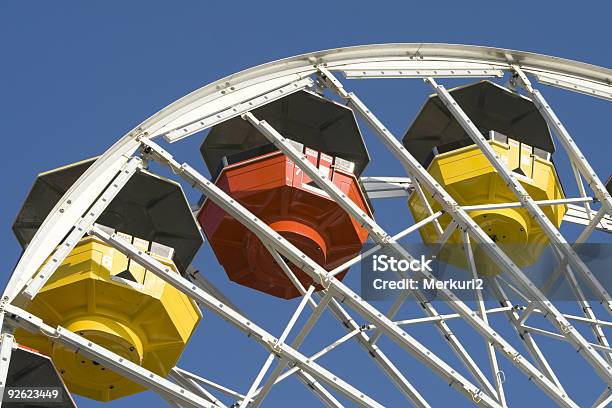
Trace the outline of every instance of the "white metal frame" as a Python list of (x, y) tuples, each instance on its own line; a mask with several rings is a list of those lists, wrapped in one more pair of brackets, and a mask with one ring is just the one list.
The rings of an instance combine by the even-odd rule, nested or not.
[[(483, 47), (436, 44), (391, 44), (345, 48), (303, 55), (255, 67), (203, 87), (168, 106), (119, 140), (80, 177), (52, 210), (19, 261), (1, 299), (0, 308), (4, 322), (0, 352), (0, 379), (3, 385), (12, 347), (12, 330), (16, 327), (45, 333), (157, 393), (171, 406), (222, 407), (226, 406), (213, 392), (235, 398), (240, 407), (259, 406), (273, 386), (294, 373), (328, 408), (342, 406), (326, 386), (360, 406), (379, 407), (379, 403), (314, 361), (354, 338), (413, 406), (429, 407), (426, 396), (419, 392), (376, 343), (384, 335), (416, 358), (479, 407), (505, 407), (507, 398), (496, 354), (504, 356), (560, 406), (577, 407), (532, 335), (543, 335), (561, 339), (573, 345), (601, 378), (606, 389), (593, 405), (602, 407), (612, 398), (608, 391), (612, 381), (610, 350), (605, 331), (612, 323), (599, 317), (583, 295), (577, 280), (573, 279), (576, 297), (584, 316), (561, 313), (469, 216), (470, 211), (485, 208), (526, 208), (539, 223), (560, 254), (559, 273), (579, 272), (612, 311), (610, 296), (541, 211), (543, 205), (568, 204), (568, 221), (587, 226), (578, 240), (584, 240), (595, 230), (612, 232), (612, 198), (576, 144), (527, 75), (543, 83), (612, 101), (612, 70), (530, 53)], [(160, 136), (172, 143), (236, 116), (242, 116), (296, 163), (311, 179), (366, 229), (377, 246), (369, 251), (373, 252), (432, 222), (437, 228), (442, 244), (455, 228), (461, 229), (472, 274), (477, 274), (469, 240), (484, 244), (490, 256), (512, 279), (511, 289), (537, 300), (520, 307), (511, 304), (503, 290), (501, 277), (488, 279), (502, 307), (488, 309), (479, 292), (475, 311), (449, 290), (440, 293), (455, 313), (440, 314), (418, 290), (414, 293), (427, 317), (393, 321), (406, 298), (402, 298), (387, 313), (378, 310), (334, 277), (337, 273), (359, 262), (358, 256), (332, 271), (326, 271), (187, 164), (180, 164), (153, 139)], [(168, 381), (61, 327), (53, 328), (24, 310), (80, 238), (88, 232), (97, 236), (256, 340), (271, 353), (249, 389), (242, 394), (179, 368), (173, 369)], [(246, 317), (222, 293), (194, 270), (184, 279), (132, 245), (96, 227), (94, 221), (130, 177), (143, 166), (141, 158), (133, 156), (140, 148), (142, 159), (160, 161), (255, 233), (262, 241), (303, 296), (283, 333), (277, 338)], [(371, 199), (405, 197), (414, 190), (423, 200), (429, 193), (444, 209), (392, 236), (344, 194), (269, 124), (256, 118), (250, 110), (314, 85), (327, 87), (343, 99), (363, 119), (406, 169), (406, 176), (361, 178), (366, 192)], [(517, 203), (460, 207), (411, 155), (355, 94), (347, 91), (334, 74), (339, 71), (347, 78), (423, 78), (433, 89), (518, 197)], [(571, 158), (581, 197), (558, 200), (534, 201), (508, 171), (447, 90), (432, 78), (502, 76), (509, 72), (513, 86), (520, 86), (529, 94)], [(477, 386), (409, 334), (403, 327), (432, 322), (478, 384)], [(326, 309), (346, 328), (347, 334), (308, 358), (297, 350)], [(491, 368), (488, 377), (446, 323), (453, 319), (462, 319), (483, 337)], [(530, 356), (524, 356), (488, 324), (488, 314), (505, 313)], [(314, 286), (304, 289), (283, 259), (297, 266), (323, 286), (322, 296), (314, 295)], [(307, 305), (314, 309), (290, 346), (284, 342)], [(558, 331), (554, 332), (526, 325), (526, 321), (534, 312), (545, 316)], [(591, 342), (569, 321), (586, 324), (595, 334), (597, 343)], [(444, 233), (437, 220), (444, 213), (450, 214), (454, 222)], [(360, 326), (344, 305), (366, 321)], [(594, 212), (588, 203), (598, 200), (603, 207)], [(581, 180), (585, 179), (594, 196), (589, 197)], [(402, 257), (412, 257), (405, 250), (393, 245)], [(267, 372), (277, 357), (278, 364), (266, 378)]]

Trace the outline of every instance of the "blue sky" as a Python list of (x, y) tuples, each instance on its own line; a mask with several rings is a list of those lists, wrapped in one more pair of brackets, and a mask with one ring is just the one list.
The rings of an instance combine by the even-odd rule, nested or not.
[[(315, 3), (265, 2), (143, 1), (69, 2), (3, 1), (0, 5), (0, 108), (2, 123), (4, 190), (0, 228), (2, 280), (7, 279), (21, 251), (9, 228), (37, 173), (101, 153), (128, 130), (175, 99), (218, 78), (261, 63), (305, 52), (350, 45), (392, 42), (445, 42), (495, 46), (561, 56), (612, 68), (608, 28), (612, 6), (600, 1), (596, 8), (574, 3), (573, 7), (552, 2), (448, 2), (419, 2), (417, 7), (405, 2), (322, 2)], [(265, 358), (265, 351), (228, 324), (207, 313), (183, 358), (181, 365), (245, 393)], [(543, 91), (602, 178), (610, 174), (610, 103), (546, 87)], [(350, 83), (396, 135), (402, 135), (430, 91), (421, 81), (350, 81)], [(230, 283), (205, 243), (196, 261), (201, 270), (250, 316), (273, 333), (279, 334), (297, 303), (279, 301)], [(405, 401), (356, 344), (346, 344), (320, 362), (388, 407), (405, 406)], [(549, 339), (542, 339), (572, 397), (582, 405), (590, 404), (603, 389), (602, 383), (568, 345)], [(411, 357), (383, 339), (380, 344), (434, 406), (469, 406), (469, 401), (449, 390), (448, 386)], [(553, 406), (543, 393), (502, 358), (511, 406)], [(298, 381), (292, 378), (273, 390), (266, 401), (268, 406), (311, 407), (318, 403)], [(395, 232), (412, 222), (403, 200), (377, 204), (377, 218), (382, 225)], [(363, 127), (373, 159), (366, 175), (399, 174), (400, 168)], [(337, 323), (326, 315), (303, 347), (306, 354), (344, 334)], [(433, 328), (415, 327), (411, 333), (460, 369), (459, 364)], [(179, 159), (205, 169), (197, 151), (202, 134), (170, 148)], [(488, 368), (482, 342), (470, 329), (455, 321), (451, 326), (479, 357), (477, 361)], [(161, 399), (148, 392), (115, 402), (116, 407), (163, 406)], [(513, 334), (501, 316), (491, 323), (510, 339)], [(410, 304), (401, 312), (404, 318), (421, 316), (415, 305)], [(561, 156), (558, 160), (563, 180), (569, 185), (569, 174)], [(358, 289), (358, 269), (348, 275), (348, 284)], [(103, 405), (79, 398), (79, 406), (87, 408)], [(592, 240), (610, 243), (609, 237), (599, 233)], [(575, 238), (576, 229), (569, 227), (566, 232)], [(196, 201), (197, 195), (188, 191), (189, 198)], [(388, 304), (376, 303), (384, 310)]]

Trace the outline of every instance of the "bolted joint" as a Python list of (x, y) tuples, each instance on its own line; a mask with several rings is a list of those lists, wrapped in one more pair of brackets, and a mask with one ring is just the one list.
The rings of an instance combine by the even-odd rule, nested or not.
[(273, 343), (272, 348), (273, 352), (276, 354), (280, 357), (284, 343), (278, 340), (277, 340)]
[[(448, 204), (449, 208), (448, 209), (448, 213), (451, 214), (458, 214), (460, 211), (461, 213), (461, 207), (458, 203), (453, 201), (449, 201)], [(466, 225), (466, 227), (470, 227), (468, 226)]]
[(380, 236), (380, 243), (382, 244), (386, 244), (394, 242), (394, 241), (390, 235), (383, 231)]
[(320, 78), (325, 86), (330, 89), (335, 91), (341, 98), (350, 100), (352, 98), (352, 94), (347, 92), (344, 88), (341, 82), (326, 68), (326, 64), (316, 66), (318, 73), (319, 78)]
[(476, 389), (472, 394), (472, 398), (475, 403), (478, 404), (481, 402), (482, 398), (482, 390), (478, 389)]
[[(422, 80), (427, 84), (435, 88), (438, 88), (438, 85), (436, 81), (431, 77), (426, 77)], [(443, 101), (444, 103), (446, 102), (444, 101)]]
[(333, 275), (332, 275), (328, 272), (324, 274), (321, 274), (320, 277), (320, 283), (322, 287), (326, 290), (330, 290), (329, 289), (331, 285), (332, 279), (334, 279)]

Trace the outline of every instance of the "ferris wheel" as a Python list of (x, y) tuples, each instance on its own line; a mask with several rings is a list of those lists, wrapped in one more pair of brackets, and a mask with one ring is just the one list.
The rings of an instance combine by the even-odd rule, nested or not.
[[(540, 84), (612, 101), (612, 70), (565, 59), (506, 49), (446, 44), (389, 44), (350, 47), (309, 53), (257, 66), (211, 83), (170, 104), (118, 140), (103, 155), (39, 174), (12, 227), (23, 251), (1, 298), (0, 394), (8, 407), (46, 398), (57, 406), (74, 407), (71, 393), (109, 402), (150, 389), (172, 407), (265, 407), (268, 394), (293, 375), (327, 407), (341, 407), (347, 401), (356, 406), (381, 407), (382, 403), (318, 360), (348, 342), (356, 342), (378, 369), (377, 380), (391, 383), (408, 406), (431, 407), (430, 397), (410, 380), (421, 370), (433, 372), (461, 403), (493, 408), (509, 406), (502, 361), (545, 393), (553, 405), (578, 408), (576, 384), (563, 383), (557, 360), (564, 357), (547, 351), (541, 336), (564, 342), (601, 383), (601, 394), (591, 397), (593, 408), (612, 404), (611, 296), (592, 256), (579, 245), (612, 231), (612, 181), (596, 173), (581, 149), (584, 139), (572, 137), (540, 90)], [(208, 376), (181, 368), (179, 358), (199, 323), (203, 312), (217, 315), (268, 352), (247, 389), (233, 389)], [(424, 83), (423, 107), (401, 136), (393, 133), (359, 94), (359, 79), (414, 79)], [(203, 245), (209, 245), (231, 283), (274, 297), (293, 314), (280, 334), (270, 331), (241, 311), (224, 289), (213, 285), (193, 259)], [(395, 291), (389, 306), (377, 302), (361, 288), (344, 283), (346, 275), (359, 273), (356, 266), (382, 255), (419, 267), (396, 271), (393, 285), (417, 278), (417, 286)], [(364, 175), (369, 164), (377, 160), (358, 124), (365, 125), (405, 171), (400, 174)], [(312, 355), (301, 347), (325, 313), (333, 317), (345, 333)], [(202, 136), (201, 153), (209, 177), (171, 152), (175, 143)], [(397, 230), (383, 229), (374, 208), (378, 200), (403, 200), (406, 213), (397, 215)], [(448, 266), (443, 274), (424, 266), (425, 255), (401, 244), (407, 236), (418, 236), (427, 255)], [(407, 372), (399, 367), (396, 352), (388, 354), (383, 338), (420, 363)], [(478, 284), (468, 292), (444, 283), (455, 270)], [(480, 340), (472, 345), (448, 323), (462, 320)], [(424, 343), (411, 333), (414, 325), (431, 325), (437, 333)], [(579, 196), (570, 197), (560, 175), (564, 159)], [(403, 304), (416, 301), (424, 314), (404, 316)], [(568, 223), (581, 229), (573, 243), (560, 231)], [(193, 188), (203, 195), (199, 203), (189, 203), (182, 188)], [(502, 314), (509, 331), (494, 330), (489, 320)], [(540, 267), (546, 282), (536, 281), (533, 267), (547, 257), (552, 261)], [(154, 173), (152, 162), (171, 170), (173, 179)], [(433, 350), (447, 346), (461, 366)], [(554, 290), (566, 284), (569, 295), (561, 301)], [(40, 388), (40, 395), (23, 395), (32, 385)], [(441, 85), (446, 80), (463, 83), (455, 88)]]

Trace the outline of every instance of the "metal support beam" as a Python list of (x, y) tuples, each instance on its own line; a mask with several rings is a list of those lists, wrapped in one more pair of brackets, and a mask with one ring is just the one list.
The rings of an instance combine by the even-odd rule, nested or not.
[[(460, 227), (470, 229), (479, 243), (484, 244), (489, 255), (524, 287), (533, 296), (546, 302), (546, 306), (550, 313), (549, 319), (575, 341), (581, 351), (599, 368), (604, 368), (600, 373), (604, 379), (610, 380), (612, 376), (609, 372), (612, 368), (603, 365), (600, 356), (588, 349), (587, 341), (581, 336), (523, 273), (491, 239), (465, 211), (461, 209), (457, 203), (419, 163), (376, 117), (356, 95), (346, 92), (339, 81), (326, 69), (320, 67), (320, 72), (325, 78), (330, 87), (342, 97), (349, 100), (349, 104), (364, 118), (369, 125), (404, 166), (411, 176), (425, 186), (442, 206), (458, 223)], [(450, 304), (456, 311), (465, 315), (465, 320), (478, 330), (482, 334), (495, 342), (505, 355), (522, 369), (554, 399), (560, 403), (566, 403), (570, 398), (563, 393), (559, 393), (557, 388), (534, 367), (524, 361), (518, 352), (487, 325), (462, 302), (460, 302), (454, 294), (441, 291)]]
[(489, 278), (485, 277), (489, 287), (502, 306), (510, 309), (506, 313), (509, 322), (512, 326), (517, 334), (519, 339), (522, 341), (529, 353), (540, 369), (547, 377), (551, 381), (558, 387), (561, 392), (565, 392), (563, 387), (549, 363), (530, 333), (522, 329), (520, 322), (520, 316), (512, 305), (498, 281), (499, 277), (493, 278)]
[[(299, 280), (290, 268), (286, 263), (280, 254), (272, 247), (268, 244), (264, 244), (273, 257), (277, 264), (300, 293), (303, 297), (307, 291)], [(310, 296), (308, 300), (312, 308), (317, 307), (315, 300)]]
[[(491, 373), (494, 377), (498, 400), (502, 406), (507, 407), (503, 385), (498, 363), (493, 343), (489, 341), (485, 341), (485, 345), (491, 368)], [(471, 247), (469, 235), (467, 231), (462, 231), (464, 249), (468, 263), (468, 267), (474, 280), (478, 279), (479, 276), (477, 270), (473, 252)], [(481, 289), (476, 289), (476, 301), (481, 318), (488, 324), (488, 319), (485, 305)]]
[[(590, 327), (599, 345), (609, 348), (610, 345), (604, 332), (602, 326), (596, 323), (597, 318), (590, 304), (587, 300), (580, 286), (580, 283), (574, 274), (572, 268), (567, 265), (566, 264), (564, 274), (568, 281), (570, 287), (585, 317), (591, 321)], [(604, 358), (610, 363), (612, 363), (612, 355), (609, 353), (604, 353)], [(557, 251), (553, 251), (556, 257), (558, 262), (562, 262), (562, 255)]]
[[(388, 376), (396, 386), (415, 407), (422, 408), (430, 408), (429, 404), (409, 381), (400, 372), (392, 363), (379, 347), (371, 343), (371, 340), (335, 299), (331, 298), (332, 292), (328, 290), (324, 297), (320, 300), (318, 306), (313, 300), (313, 307), (315, 307), (315, 311), (298, 336), (291, 347), (296, 347), (302, 342), (305, 335), (310, 330), (309, 325), (313, 324), (323, 311), (323, 307), (330, 303), (329, 309), (332, 314), (350, 334), (355, 332), (357, 341), (364, 349), (375, 361), (384, 374)], [(278, 264), (289, 277), (300, 293), (304, 294), (305, 290), (303, 286), (293, 273), (286, 263), (275, 250), (268, 247)], [(269, 379), (270, 383), (274, 379)]]
[[(330, 276), (335, 276), (341, 272), (349, 268), (363, 259), (375, 253), (382, 248), (382, 244), (377, 244), (368, 250), (347, 261), (329, 272)], [(411, 233), (432, 222), (444, 214), (444, 211), (439, 211), (431, 215), (405, 229), (392, 237), (392, 241), (398, 241)]]
[(553, 130), (559, 140), (565, 149), (571, 161), (575, 164), (582, 175), (597, 198), (606, 209), (607, 213), (612, 215), (612, 197), (583, 154), (571, 136), (540, 92), (536, 89), (534, 89), (529, 79), (519, 66), (513, 64), (512, 69), (515, 73), (515, 79), (522, 88), (530, 94), (535, 105), (548, 124)]
[(330, 393), (323, 387), (312, 377), (307, 374), (302, 372), (298, 372), (298, 377), (306, 386), (312, 390), (312, 391), (326, 407), (331, 408), (343, 408), (343, 405)]
[(0, 406), (2, 403), (5, 391), (7, 379), (11, 358), (12, 352), (15, 345), (14, 338), (12, 334), (8, 333), (2, 333), (0, 340)]
[[(604, 215), (605, 211), (605, 208), (601, 208), (594, 216), (576, 239), (574, 244), (582, 244), (587, 240), (594, 230), (596, 225), (598, 224)], [(543, 286), (543, 291), (548, 292), (552, 286), (567, 269), (568, 263), (568, 259), (564, 257), (558, 261), (558, 263), (555, 268), (546, 281)]]
[[(449, 379), (451, 384), (470, 398), (481, 396), (480, 405), (499, 406), (496, 402), (486, 395), (482, 396), (480, 390), (400, 328), (384, 316), (375, 308), (363, 300), (345, 285), (333, 278), (319, 265), (300, 251), (294, 246), (217, 187), (209, 180), (205, 178), (187, 164), (179, 164), (163, 149), (151, 141), (144, 141), (145, 151), (151, 154), (153, 158), (168, 165), (173, 171), (209, 197), (210, 199), (260, 237), (275, 245), (275, 249), (293, 263), (300, 266), (302, 270), (324, 286), (366, 318), (384, 329), (387, 336), (405, 349), (414, 353), (417, 357), (443, 376)], [(577, 406), (564, 394), (559, 394), (554, 386), (534, 367), (528, 362), (507, 342), (479, 318), (452, 293), (444, 293), (452, 305), (466, 315), (466, 319), (477, 327), (490, 339), (500, 346), (504, 354), (519, 367), (527, 372), (559, 403), (566, 406)], [(429, 278), (435, 279), (432, 274)]]
[[(449, 345), (454, 353), (483, 388), (483, 391), (487, 393), (492, 397), (496, 397), (496, 392), (493, 386), (479, 367), (466, 349), (444, 320), (439, 318), (433, 321), (442, 337)], [(386, 314), (387, 318), (392, 319), (400, 309), (410, 294), (413, 294), (425, 312), (430, 317), (435, 318), (441, 316), (432, 304), (420, 291), (409, 292), (405, 291), (396, 299)], [(439, 252), (456, 229), (456, 223), (452, 220), (442, 234), (436, 246), (436, 251), (428, 255), (430, 257)], [(375, 343), (382, 333), (382, 330), (376, 329), (370, 340), (371, 345)]]
[[(257, 119), (250, 111), (243, 116), (247, 120), (285, 154), (321, 188), (328, 194), (348, 213), (367, 229), (374, 241), (382, 245), (389, 243), (395, 244), (394, 240), (371, 218), (353, 202), (334, 184), (311, 163), (307, 159), (305, 155), (295, 149), (292, 144), (268, 123)], [(490, 396), (495, 396), (495, 390), (480, 369), (448, 326), (442, 320), (435, 323), (442, 336), (449, 341), (449, 345), (474, 376), (481, 384)], [(425, 311), (431, 315), (438, 315), (437, 311), (418, 290), (415, 294), (423, 306)], [(406, 292), (396, 300), (386, 318), (390, 320), (399, 309), (410, 292)], [(456, 224), (452, 222), (441, 236), (440, 247), (448, 239), (455, 229)], [(396, 245), (392, 247), (399, 252), (401, 257), (412, 259), (411, 255)], [(374, 334), (374, 339), (380, 336), (380, 332)], [(371, 345), (375, 342), (371, 339)], [(430, 211), (432, 216), (434, 211)]]
[[(462, 317), (457, 313), (452, 313), (450, 314), (442, 314), (437, 316), (433, 316), (401, 320), (394, 321), (395, 324), (402, 325), (412, 325), (417, 324), (428, 323), (433, 322), (437, 320), (447, 320), (456, 319)], [(505, 306), (501, 307), (493, 308), (485, 310), (487, 314), (493, 314), (505, 312), (514, 308), (511, 306)], [(368, 330), (376, 329), (372, 325), (368, 326)]]
[(27, 284), (23, 293), (27, 300), (32, 300), (47, 282), (55, 271), (75, 247), (83, 236), (89, 231), (97, 219), (123, 187), (141, 167), (141, 159), (137, 157), (131, 157), (120, 170), (118, 174), (107, 187), (102, 194), (87, 211), (87, 214), (83, 215), (73, 227), (72, 230), (53, 253), (47, 262)]
[[(563, 341), (568, 341), (568, 339), (560, 334), (543, 329), (531, 326), (526, 325), (522, 325), (521, 328), (528, 332), (539, 334), (552, 338)], [(588, 343), (592, 348), (601, 350), (607, 353), (612, 352), (612, 348), (592, 343)]]
[[(327, 354), (335, 349), (339, 346), (345, 343), (355, 337), (361, 330), (357, 329), (349, 332), (347, 334), (336, 340), (316, 353), (312, 354), (309, 358), (314, 361)], [(295, 366), (287, 370), (279, 376), (277, 380), (275, 380), (274, 384), (277, 384), (292, 375), (300, 371), (299, 367)], [(262, 391), (262, 387), (255, 393), (257, 394)]]
[(330, 310), (334, 315), (351, 333), (357, 331), (356, 339), (362, 348), (372, 357), (379, 368), (391, 379), (394, 384), (415, 407), (420, 408), (430, 408), (429, 404), (421, 394), (414, 386), (400, 371), (386, 354), (382, 350), (379, 346), (370, 342), (370, 338), (364, 330), (355, 321), (335, 298), (330, 303)]
[[(426, 197), (424, 192), (420, 184), (415, 180), (414, 187), (415, 191), (419, 198), (419, 199), (429, 215), (433, 215), (433, 211), (429, 202)], [(438, 220), (434, 220), (434, 226), (436, 231), (439, 237), (441, 237), (443, 233), (443, 229), (440, 224)]]
[(197, 408), (217, 408), (214, 404), (204, 399), (160, 376), (68, 330), (60, 326), (54, 328), (46, 324), (39, 318), (13, 305), (7, 305), (5, 310), (10, 316), (12, 323), (32, 333), (42, 333), (54, 339), (54, 341), (87, 357), (100, 363), (119, 374), (137, 383), (158, 393), (164, 398), (168, 398), (185, 406)]
[[(587, 197), (587, 193), (583, 182), (582, 177), (574, 162), (570, 159), (570, 164), (576, 181), (577, 187), (579, 192), (582, 197)], [(588, 216), (590, 217), (592, 211), (588, 202), (584, 202), (583, 207)]]
[[(500, 157), (448, 91), (443, 86), (436, 83), (431, 77), (425, 80), (430, 84), (446, 107), (488, 160), (496, 171), (539, 225), (548, 238), (564, 255), (572, 266), (580, 272), (600, 299), (607, 307), (612, 312), (612, 299), (607, 291), (596, 278), (545, 214), (535, 203), (524, 187), (518, 182), (516, 178), (502, 161)], [(591, 358), (592, 361), (607, 381), (612, 381), (612, 368), (608, 363), (602, 364), (601, 359)]]
[[(389, 319), (393, 319), (404, 303), (411, 294), (414, 294), (410, 291), (403, 291), (396, 299), (387, 312), (386, 315)], [(451, 221), (444, 231), (436, 244), (436, 251), (428, 256), (430, 258), (442, 249), (450, 237), (455, 232), (457, 224)], [(378, 329), (372, 334), (370, 342), (373, 344), (379, 339), (382, 334), (382, 330)], [(422, 302), (427, 302), (426, 298), (415, 293), (418, 299)]]
[(412, 184), (410, 179), (406, 177), (361, 177), (360, 181), (369, 199), (407, 197), (413, 189)]
[(612, 393), (610, 387), (607, 387), (598, 398), (591, 407), (596, 408), (605, 408), (609, 407), (612, 403)]
[[(306, 155), (298, 152), (288, 140), (279, 133), (267, 122), (258, 120), (250, 111), (243, 116), (247, 120), (261, 133), (265, 136), (278, 148), (285, 154), (306, 174), (312, 179), (349, 214), (368, 230), (375, 242), (383, 245), (388, 243), (395, 244), (394, 240), (371, 218), (353, 202), (334, 184), (311, 163), (307, 159)], [(435, 322), (442, 335), (447, 339), (453, 350), (470, 371), (484, 387), (485, 392), (495, 395), (495, 390), (450, 329), (443, 321)], [(420, 299), (425, 311), (431, 315), (436, 315), (437, 312), (430, 303), (426, 301), (426, 297), (415, 291)], [(391, 247), (397, 251), (402, 258), (413, 259), (410, 254), (397, 245)], [(399, 298), (395, 303), (391, 312), (395, 313), (405, 299)], [(441, 239), (450, 236), (454, 227), (446, 234), (442, 234)], [(489, 326), (480, 320), (479, 325)], [(434, 278), (433, 274), (428, 274), (428, 278)], [(468, 314), (466, 305), (463, 312)], [(489, 331), (493, 330), (488, 326)], [(414, 188), (418, 188), (417, 183)]]
[(196, 382), (192, 379), (184, 376), (174, 368), (169, 372), (169, 377), (182, 387), (207, 400), (214, 404), (216, 406), (223, 408), (227, 408), (225, 404), (224, 404), (208, 391), (202, 387)]
[[(290, 320), (283, 331), (281, 335), (277, 340), (279, 344), (284, 343), (291, 330), (297, 321), (311, 297), (315, 288), (312, 284), (308, 290), (304, 293), (298, 306), (294, 312)], [(276, 354), (271, 352), (255, 380), (248, 391), (244, 400), (240, 403), (239, 408), (245, 408), (249, 403), (255, 392), (273, 361)], [(262, 392), (252, 404), (253, 407), (258, 407), (266, 394)], [(296, 349), (300, 346), (291, 345)], [(277, 376), (283, 368), (281, 368), (278, 373)], [(273, 384), (273, 380), (268, 383)], [(280, 362), (278, 366), (280, 368)], [(264, 391), (266, 388), (264, 385)]]
[[(325, 309), (331, 299), (331, 294), (328, 293), (319, 304), (315, 306), (312, 313), (290, 346), (297, 350), (301, 345), (310, 331), (321, 316)], [(255, 399), (253, 403), (253, 407), (258, 407), (271, 389), (282, 372), (289, 362), (285, 359), (281, 359), (270, 376), (268, 378)], [(315, 286), (311, 285), (307, 292), (303, 293), (303, 299), (310, 299)], [(252, 398), (255, 390), (250, 391)], [(285, 263), (284, 267), (288, 268)]]
[(358, 405), (370, 407), (381, 407), (381, 405), (340, 378), (309, 359), (284, 343), (279, 343), (278, 339), (228, 306), (179, 275), (155, 259), (114, 234), (110, 235), (95, 226), (92, 231), (98, 238), (112, 246), (179, 290), (249, 335), (270, 351), (276, 353), (280, 356), (294, 362), (304, 371), (334, 388)]
[(187, 269), (187, 278), (196, 284), (201, 288), (209, 293), (213, 296), (229, 306), (233, 309), (242, 314), (246, 316), (246, 314), (232, 302), (218, 289), (201, 273), (195, 268), (190, 265)]
[(191, 119), (186, 122), (184, 121), (178, 126), (171, 130), (166, 131), (163, 138), (172, 143), (199, 132), (251, 110), (304, 89), (313, 85), (312, 78), (306, 77), (273, 90), (263, 93), (257, 92), (252, 95), (243, 98), (232, 106), (221, 110), (210, 111), (200, 115), (193, 113)]
[[(590, 225), (596, 214), (595, 210), (589, 213), (582, 207), (571, 204), (567, 204), (567, 211), (562, 221), (582, 225)], [(601, 209), (602, 215), (599, 221), (594, 224), (594, 228), (603, 232), (612, 233), (612, 217), (604, 213), (606, 212), (605, 207)]]
[[(461, 206), (462, 209), (466, 211), (474, 211), (488, 209), (520, 208), (525, 206), (522, 202), (513, 202), (509, 203), (499, 203), (491, 204), (473, 205)], [(577, 198), (569, 198), (550, 200), (534, 200), (533, 203), (538, 206), (549, 206), (572, 203), (586, 203), (594, 201), (592, 197), (579, 197)]]
[[(609, 295), (567, 243), (540, 208), (533, 204), (533, 201), (525, 190), (508, 171), (486, 140), (461, 108), (444, 87), (437, 85), (433, 79), (427, 79), (436, 91), (441, 100), (472, 139), (480, 148), (497, 171), (504, 179), (550, 238), (578, 270), (580, 270), (609, 307), (612, 307), (612, 302)], [(457, 218), (461, 218), (465, 226), (484, 247), (492, 258), (498, 261), (500, 266), (507, 270), (514, 280), (518, 283), (550, 312), (550, 319), (576, 346), (579, 351), (592, 365), (606, 383), (612, 383), (612, 367), (597, 353), (591, 348), (582, 336), (561, 314), (522, 272), (512, 261), (463, 210), (459, 210), (454, 213)], [(442, 190), (441, 186), (437, 185), (438, 190)], [(448, 195), (449, 200), (455, 201)]]
[[(584, 317), (568, 314), (564, 314), (564, 315), (567, 319), (585, 323), (590, 324), (597, 324), (601, 326), (612, 327), (612, 322), (608, 321), (601, 320), (596, 318), (590, 318)], [(545, 313), (537, 308), (532, 311), (535, 313), (543, 314)]]
[(239, 399), (244, 399), (244, 395), (241, 394), (229, 388), (216, 383), (208, 379), (202, 377), (178, 367), (174, 367), (173, 370), (181, 375), (185, 378), (191, 379), (202, 385), (206, 386), (232, 397)]

